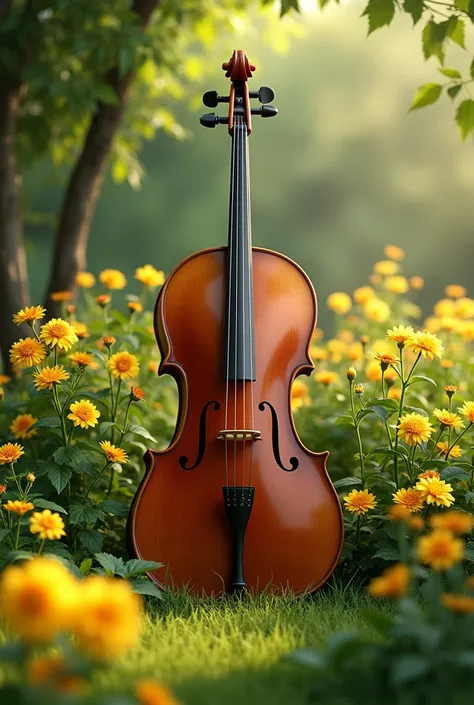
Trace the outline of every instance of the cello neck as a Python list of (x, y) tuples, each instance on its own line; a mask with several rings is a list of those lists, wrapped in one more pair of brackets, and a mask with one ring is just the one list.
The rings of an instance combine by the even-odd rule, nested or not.
[[(224, 379), (242, 381), (255, 381), (255, 362), (253, 294), (252, 253), (250, 205), (250, 188), (247, 127), (243, 118), (237, 117), (233, 124), (232, 137), (229, 217), (228, 240), (226, 330), (224, 370)], [(236, 85), (235, 102), (239, 101), (239, 91)]]

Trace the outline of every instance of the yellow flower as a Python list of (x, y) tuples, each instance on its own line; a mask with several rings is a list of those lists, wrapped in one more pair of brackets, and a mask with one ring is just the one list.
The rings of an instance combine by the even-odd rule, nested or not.
[(11, 379), (8, 375), (6, 375), (0, 374), (0, 385), (3, 385), (8, 383)]
[(30, 519), (30, 532), (33, 534), (37, 534), (41, 540), (58, 540), (67, 533), (64, 530), (64, 522), (58, 513), (52, 513), (50, 509), (46, 509), (41, 512), (35, 512)]
[(23, 447), (17, 443), (6, 443), (0, 447), (0, 464), (10, 464), (16, 462), (24, 453)]
[(118, 290), (122, 289), (127, 285), (127, 281), (123, 273), (118, 270), (110, 269), (105, 269), (100, 273), (99, 278), (106, 288), (113, 290)]
[(37, 390), (52, 389), (54, 384), (58, 384), (69, 379), (70, 375), (65, 370), (62, 365), (56, 365), (52, 367), (45, 367), (39, 372), (32, 373), (35, 380), (34, 385)]
[(78, 351), (67, 356), (72, 364), (78, 366), (82, 368), (89, 367), (92, 369), (96, 369), (98, 366), (94, 359), (93, 355), (82, 351)]
[(428, 470), (419, 474), (418, 477), (420, 479), (428, 479), (433, 478), (440, 479), (440, 474), (438, 471), (434, 470)]
[(444, 427), (454, 428), (456, 432), (461, 428), (463, 428), (464, 425), (460, 416), (455, 413), (445, 409), (435, 409), (433, 414), (440, 424)]
[(460, 414), (467, 418), (470, 423), (474, 423), (474, 401), (468, 401), (463, 404), (463, 406), (458, 408), (458, 410)]
[(363, 286), (356, 289), (353, 294), (354, 301), (358, 304), (364, 306), (370, 299), (375, 297), (375, 292), (373, 288), (369, 286)]
[(382, 323), (388, 320), (390, 313), (390, 309), (387, 303), (381, 299), (377, 298), (373, 298), (368, 301), (364, 307), (364, 312), (367, 318), (368, 319), (373, 321)]
[(20, 516), (21, 516), (35, 508), (31, 502), (19, 500), (9, 500), (3, 505), (3, 509), (10, 512), (18, 514)]
[(380, 364), (377, 360), (372, 360), (365, 366), (365, 374), (368, 380), (373, 381), (380, 381), (382, 378), (382, 372)]
[(71, 321), (70, 325), (75, 333), (79, 339), (84, 339), (89, 336), (88, 326), (82, 322), (76, 321)]
[(96, 281), (95, 277), (92, 273), (86, 272), (78, 272), (76, 276), (76, 282), (80, 287), (85, 288), (91, 288), (95, 285)]
[(411, 512), (417, 512), (422, 509), (424, 502), (420, 491), (414, 488), (403, 489), (403, 488), (398, 490), (392, 495), (395, 503), (404, 506)]
[(82, 399), (71, 404), (69, 408), (71, 412), (67, 417), (69, 419), (73, 421), (74, 426), (79, 426), (85, 429), (97, 425), (100, 413), (93, 403), (88, 400)]
[(450, 360), (446, 359), (440, 361), (440, 364), (443, 369), (450, 369), (452, 368), (454, 363)]
[(100, 343), (104, 346), (108, 348), (110, 348), (115, 344), (116, 340), (117, 339), (113, 336), (105, 336), (101, 339)]
[(407, 594), (411, 573), (410, 569), (404, 564), (398, 563), (386, 569), (380, 577), (372, 579), (369, 585), (368, 590), (369, 594), (374, 597), (385, 597), (395, 599), (403, 597)]
[(412, 446), (424, 443), (428, 441), (431, 435), (433, 428), (431, 424), (426, 417), (413, 411), (400, 417), (400, 421), (397, 427), (400, 439), (410, 446)]
[(77, 583), (71, 574), (59, 561), (43, 558), (35, 558), (18, 566), (8, 567), (3, 574), (0, 583), (0, 599), (3, 615), (14, 633), (28, 643), (47, 643), (52, 641), (58, 632), (67, 629), (71, 621), (72, 612), (82, 611), (82, 603), (77, 602)]
[(443, 346), (439, 338), (435, 335), (427, 331), (417, 331), (407, 343), (413, 349), (415, 353), (421, 353), (423, 357), (424, 357), (432, 361), (434, 357), (442, 358), (444, 351)]
[(435, 316), (439, 317), (448, 316), (452, 316), (456, 315), (456, 307), (455, 302), (449, 299), (441, 299), (434, 305), (433, 310)]
[(424, 285), (424, 280), (422, 277), (418, 276), (413, 276), (409, 279), (409, 283), (412, 289), (416, 290), (420, 290), (423, 289)]
[(402, 260), (405, 255), (404, 251), (400, 248), (396, 246), (388, 244), (384, 248), (384, 255), (389, 259), (394, 260), (398, 262)]
[(474, 529), (474, 517), (466, 512), (450, 510), (434, 515), (431, 519), (431, 527), (438, 529), (444, 529), (458, 535), (469, 533)]
[(10, 426), (10, 431), (14, 434), (15, 438), (20, 439), (18, 438), (28, 439), (37, 433), (37, 429), (34, 429), (28, 433), (28, 429), (39, 419), (29, 414), (20, 414), (13, 420)]
[(85, 579), (82, 584), (81, 593), (81, 609), (77, 611), (77, 621), (74, 628), (80, 647), (93, 657), (100, 659), (118, 657), (127, 650), (137, 644), (142, 627), (141, 601), (125, 580), (114, 580), (100, 576), (93, 576)]
[(150, 360), (147, 365), (148, 369), (151, 373), (156, 374), (158, 373), (160, 362), (155, 360)]
[(364, 386), (361, 384), (358, 384), (354, 385), (354, 392), (357, 394), (363, 394), (364, 392)]
[(140, 302), (136, 301), (129, 301), (127, 305), (128, 305), (128, 309), (133, 313), (139, 313), (143, 311), (143, 306)]
[(32, 306), (21, 309), (18, 313), (13, 316), (13, 322), (18, 325), (25, 323), (31, 324), (35, 321), (43, 318), (46, 312), (45, 308), (39, 305), (35, 305), (37, 306)]
[(363, 351), (362, 344), (358, 341), (351, 344), (347, 349), (346, 354), (349, 360), (356, 362), (362, 361), (364, 352)]
[(459, 322), (459, 326), (458, 330), (462, 335), (465, 340), (469, 342), (474, 340), (474, 321), (471, 320)]
[(444, 606), (460, 614), (466, 614), (474, 612), (474, 598), (466, 595), (445, 593), (441, 595), (440, 600)]
[(358, 490), (354, 489), (344, 498), (345, 508), (350, 512), (359, 515), (367, 513), (370, 509), (374, 509), (377, 504), (374, 495), (367, 490)]
[(70, 300), (72, 297), (72, 293), (73, 292), (64, 290), (65, 291), (61, 291), (53, 292), (50, 295), (51, 300), (55, 301), (56, 302), (60, 302)]
[(59, 318), (60, 319), (52, 319), (41, 327), (40, 333), (40, 337), (46, 344), (52, 348), (56, 347), (67, 352), (74, 344), (78, 342), (78, 338), (73, 328), (70, 323)]
[(151, 265), (148, 264), (144, 266), (136, 269), (135, 278), (147, 286), (151, 288), (155, 287), (160, 286), (164, 283), (165, 279), (164, 271), (157, 270)]
[(406, 278), (402, 276), (393, 276), (385, 278), (385, 288), (389, 291), (395, 293), (402, 294), (407, 292), (409, 288), (408, 282)]
[(391, 353), (387, 353), (377, 352), (378, 353), (369, 352), (370, 356), (371, 355), (380, 363), (381, 367), (386, 369), (389, 365), (394, 364), (399, 361), (399, 358), (395, 355)]
[(312, 346), (310, 349), (310, 355), (313, 361), (322, 361), (326, 360), (328, 356), (328, 352), (324, 348), (316, 346)]
[(387, 394), (387, 398), (391, 399), (398, 400), (401, 398), (401, 388), (397, 387), (393, 387), (389, 389)]
[(441, 320), (437, 318), (432, 316), (425, 319), (424, 323), (424, 327), (429, 331), (433, 333), (435, 333), (439, 331), (441, 326), (440, 321)]
[(407, 522), (412, 515), (412, 510), (403, 504), (394, 504), (387, 509), (387, 514), (392, 521), (399, 522)]
[(373, 270), (376, 274), (383, 276), (391, 276), (395, 275), (398, 271), (399, 267), (395, 262), (388, 260), (384, 260), (378, 262), (374, 265)]
[(26, 480), (30, 483), (34, 483), (36, 479), (36, 476), (32, 473), (28, 473), (26, 477)]
[(99, 444), (104, 452), (109, 462), (126, 463), (128, 460), (127, 453), (121, 448), (111, 444), (109, 441), (100, 441)]
[(346, 373), (346, 376), (349, 381), (353, 381), (356, 378), (357, 374), (357, 373), (354, 367), (349, 367)]
[(446, 286), (445, 291), (445, 296), (452, 298), (460, 298), (466, 296), (466, 291), (465, 287), (459, 285), (453, 284), (455, 285), (450, 285)]
[(450, 399), (454, 394), (455, 394), (457, 390), (457, 386), (453, 385), (445, 385), (445, 392)]
[[(454, 445), (451, 449), (449, 454), (451, 458), (455, 459), (461, 457), (463, 453), (463, 451), (459, 445)], [(439, 450), (439, 454), (446, 456), (448, 452), (449, 448), (448, 444), (444, 442), (438, 442), (437, 447)]]
[(157, 683), (150, 679), (141, 679), (136, 686), (136, 694), (139, 705), (181, 705), (179, 701), (174, 696), (171, 690), (167, 686)]
[(454, 502), (454, 498), (452, 494), (452, 486), (439, 478), (433, 477), (426, 478), (419, 478), (415, 488), (420, 491), (422, 497), (426, 502), (428, 504), (435, 504), (439, 506), (443, 506), (450, 507)]
[(455, 303), (455, 315), (456, 315), (463, 319), (469, 319), (474, 317), (474, 300), (466, 297), (458, 299)]
[(7, 490), (7, 489), (6, 485), (2, 484), (0, 486), (0, 496), (4, 494)]
[(310, 404), (310, 399), (307, 387), (303, 381), (296, 379), (293, 382), (291, 389), (291, 408), (294, 410), (301, 407), (301, 406)]
[(417, 555), (419, 560), (437, 571), (445, 570), (450, 568), (457, 563), (461, 562), (463, 555), (463, 541), (455, 536), (449, 531), (437, 529), (430, 534), (419, 538), (417, 546)]
[(315, 373), (314, 378), (315, 376), (315, 381), (326, 386), (339, 382), (339, 375), (335, 372), (327, 370), (322, 370)]
[(123, 380), (137, 377), (139, 373), (139, 361), (134, 355), (126, 351), (120, 351), (111, 356), (107, 363), (110, 371), (113, 376)]
[(31, 367), (34, 365), (39, 365), (45, 358), (47, 353), (45, 347), (35, 339), (28, 336), (27, 338), (21, 339), (13, 344), (10, 350), (10, 360), (15, 367), (26, 368)]
[(343, 292), (334, 292), (328, 296), (327, 301), (327, 305), (329, 309), (335, 312), (340, 315), (345, 314), (349, 312), (352, 306), (352, 302), (350, 296)]

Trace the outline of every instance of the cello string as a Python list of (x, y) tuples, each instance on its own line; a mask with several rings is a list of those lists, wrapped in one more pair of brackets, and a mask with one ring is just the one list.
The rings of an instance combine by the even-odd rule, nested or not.
[[(242, 297), (243, 302), (242, 315), (242, 340), (243, 362), (243, 389), (242, 400), (243, 422), (242, 427), (246, 430), (246, 346), (247, 342), (246, 338), (245, 317), (246, 300), (245, 297), (245, 268), (244, 257), (242, 257)], [(247, 215), (246, 210), (246, 205), (244, 193), (246, 170), (246, 165), (244, 161), (246, 133), (247, 127), (243, 122), (241, 142), (241, 168), (242, 176), (241, 180), (243, 188), (242, 191), (242, 210), (243, 234), (246, 234)], [(246, 448), (247, 442), (244, 435), (242, 442), (242, 486), (245, 486), (245, 470)], [(243, 239), (242, 245), (244, 249), (246, 247), (246, 243)]]
[[(229, 239), (227, 256), (228, 260), (228, 270), (229, 276), (228, 287), (227, 318), (227, 343), (226, 348), (227, 352), (226, 369), (225, 416), (225, 430), (228, 430), (229, 402), (230, 355), (231, 305), (232, 278), (233, 262), (232, 258), (234, 246), (234, 231), (233, 227), (234, 217), (234, 191), (235, 187), (236, 155), (235, 128), (232, 137), (232, 156), (231, 187), (229, 225)], [(228, 438), (225, 434), (224, 444), (225, 442), (225, 464), (226, 486), (229, 487), (228, 454)]]
[[(249, 239), (248, 255), (249, 259), (247, 270), (248, 276), (248, 290), (249, 294), (248, 299), (250, 326), (250, 338), (251, 342), (250, 353), (250, 396), (251, 418), (252, 429), (255, 430), (254, 407), (254, 384), (253, 380), (254, 374), (254, 352), (255, 348), (254, 331), (254, 316), (251, 315), (253, 310), (251, 296), (253, 301), (253, 259), (251, 233), (251, 214), (250, 191), (250, 174), (249, 151), (248, 138), (246, 144), (247, 182), (246, 196), (247, 210), (247, 216)], [(250, 457), (249, 486), (251, 486), (253, 463), (253, 452), (255, 440), (251, 440)]]
[[(237, 377), (238, 369), (237, 365), (238, 347), (238, 308), (239, 260), (238, 253), (239, 231), (239, 218), (240, 188), (239, 179), (237, 179), (236, 192), (236, 201), (237, 205), (236, 210), (236, 235), (234, 248), (236, 255), (236, 261), (235, 292), (235, 317), (234, 340), (234, 427), (235, 431), (237, 428)], [(234, 453), (233, 476), (233, 486), (236, 487), (237, 457), (237, 442), (236, 435), (234, 432)], [(238, 122), (233, 129), (237, 131), (237, 145), (238, 147), (240, 129), (238, 129)]]

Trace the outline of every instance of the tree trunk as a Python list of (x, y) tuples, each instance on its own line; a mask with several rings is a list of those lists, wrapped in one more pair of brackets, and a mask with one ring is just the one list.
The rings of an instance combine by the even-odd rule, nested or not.
[[(134, 76), (131, 71), (121, 77), (118, 68), (114, 68), (107, 77), (107, 81), (117, 94), (118, 104), (113, 106), (99, 103), (91, 121), (83, 149), (71, 174), (62, 207), (56, 236), (54, 258), (45, 306), (47, 306), (49, 318), (59, 315), (59, 304), (52, 301), (50, 297), (51, 293), (65, 290), (74, 291), (76, 274), (85, 269), (87, 242), (91, 222), (106, 170), (113, 139), (118, 131)], [(150, 20), (151, 15), (161, 0), (134, 0), (132, 10), (139, 15), (140, 26), (145, 30)]]
[(28, 278), (25, 253), (22, 236), (22, 222), (19, 198), (19, 177), (16, 170), (15, 143), (15, 128), (20, 99), (20, 86), (0, 86), (0, 337), (4, 370), (10, 372), (9, 349), (21, 334), (27, 334), (27, 326), (20, 330), (12, 321), (12, 314), (29, 304)]

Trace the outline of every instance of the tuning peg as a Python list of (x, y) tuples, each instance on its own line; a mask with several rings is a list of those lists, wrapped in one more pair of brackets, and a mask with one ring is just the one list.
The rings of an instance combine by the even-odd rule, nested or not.
[(219, 96), (217, 91), (208, 91), (203, 94), (202, 101), (203, 99), (203, 104), (207, 107), (215, 107), (221, 102), (229, 102), (229, 96)]
[(271, 103), (275, 96), (274, 91), (269, 87), (263, 86), (256, 92), (249, 92), (249, 98), (258, 98), (261, 103), (264, 104)]
[(200, 117), (200, 122), (202, 126), (210, 128), (214, 128), (218, 124), (228, 124), (228, 117), (220, 117), (213, 113), (208, 113)]
[(251, 112), (252, 115), (259, 115), (264, 118), (276, 116), (278, 114), (278, 110), (275, 106), (271, 105), (264, 105), (260, 108), (252, 109)]

